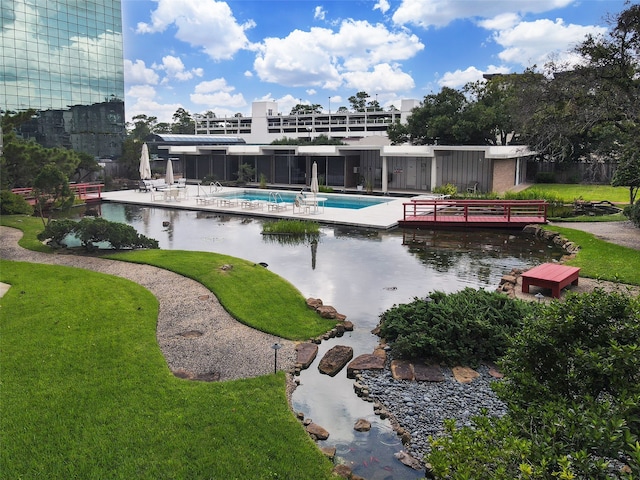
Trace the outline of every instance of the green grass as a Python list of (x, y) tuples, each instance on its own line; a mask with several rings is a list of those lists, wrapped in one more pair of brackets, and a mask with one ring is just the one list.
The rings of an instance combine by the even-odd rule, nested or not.
[(546, 228), (549, 230), (556, 231), (569, 240), (579, 245), (581, 249), (574, 259), (567, 261), (566, 265), (581, 267), (580, 276), (635, 285), (640, 285), (640, 254), (637, 250), (617, 245), (598, 239), (592, 234), (581, 231), (554, 225)]
[[(204, 285), (214, 293), (228, 312), (236, 319), (256, 329), (285, 338), (293, 340), (305, 340), (319, 335), (331, 329), (336, 323), (322, 318), (316, 313), (307, 307), (305, 299), (295, 287), (285, 280), (262, 266), (238, 258), (212, 253), (171, 250), (146, 250), (107, 255), (111, 258), (153, 265), (175, 272), (193, 279)], [(222, 265), (232, 265), (230, 270), (221, 270)]]
[(303, 236), (310, 235), (318, 235), (320, 231), (318, 222), (302, 220), (278, 220), (276, 221), (268, 222), (263, 225), (263, 234), (294, 234)]
[(176, 378), (169, 371), (154, 336), (159, 305), (151, 293), (140, 286), (123, 279), (80, 269), (0, 260), (0, 280), (13, 285), (0, 301), (2, 312), (0, 323), (1, 403), (0, 478), (166, 479), (170, 478), (257, 479), (330, 479), (331, 465), (317, 449), (287, 405), (284, 373), (239, 381), (216, 383), (195, 382)]
[(547, 196), (561, 198), (566, 203), (572, 203), (576, 200), (593, 201), (608, 201), (619, 204), (629, 205), (629, 189), (625, 187), (613, 187), (609, 185), (573, 184), (535, 184), (524, 191), (531, 190), (539, 191)]

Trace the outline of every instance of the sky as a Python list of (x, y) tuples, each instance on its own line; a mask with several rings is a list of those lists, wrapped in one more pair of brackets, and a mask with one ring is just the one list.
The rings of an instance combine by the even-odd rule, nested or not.
[(251, 102), (267, 100), (278, 102), (278, 112), (287, 115), (296, 104), (320, 104), (323, 112), (335, 111), (342, 106), (349, 107), (348, 98), (360, 91), (366, 92), (383, 107), (399, 106), (402, 99), (423, 99), (426, 95), (437, 94), (444, 86), (459, 89), (469, 82), (481, 80), (484, 73), (517, 73), (534, 66), (540, 67), (550, 60), (574, 64), (578, 60), (571, 50), (589, 35), (605, 34), (610, 27), (606, 18), (628, 8), (622, 0), (195, 0), (122, 0), (124, 50), (126, 118), (141, 114), (157, 117), (159, 122), (171, 122), (176, 109), (183, 108), (192, 114), (212, 111), (219, 117), (236, 115), (251, 116)]

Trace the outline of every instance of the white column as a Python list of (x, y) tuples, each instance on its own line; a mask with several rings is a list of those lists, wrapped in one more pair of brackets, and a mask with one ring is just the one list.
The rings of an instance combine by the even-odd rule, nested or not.
[(434, 156), (430, 158), (432, 159), (431, 168), (431, 182), (430, 189), (432, 192), (434, 188), (438, 186), (436, 185), (437, 177), (437, 165), (435, 153)]
[(382, 156), (382, 190), (383, 194), (387, 194), (388, 192), (388, 169), (387, 158), (386, 156)]

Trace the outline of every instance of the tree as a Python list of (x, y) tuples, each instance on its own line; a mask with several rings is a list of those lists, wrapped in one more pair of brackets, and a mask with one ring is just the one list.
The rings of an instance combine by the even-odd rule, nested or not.
[(345, 113), (349, 112), (348, 108), (345, 106), (341, 106), (337, 109), (337, 113)]
[(145, 141), (150, 134), (155, 133), (155, 128), (157, 124), (157, 117), (153, 116), (149, 117), (144, 114), (140, 114), (132, 117), (134, 127), (129, 131), (129, 135), (135, 139), (142, 142)]
[(370, 96), (369, 94), (363, 91), (361, 91), (348, 98), (348, 100), (351, 106), (352, 111), (359, 112), (365, 112), (366, 108), (366, 104), (367, 100)]
[(45, 222), (45, 215), (50, 213), (52, 208), (68, 208), (73, 204), (74, 196), (69, 187), (68, 177), (54, 164), (48, 164), (43, 167), (35, 178), (33, 184), (33, 191), (36, 201), (36, 210), (42, 220), (44, 227), (50, 220), (50, 215)]
[(635, 203), (637, 193), (640, 188), (640, 146), (634, 144), (630, 149), (628, 144), (619, 160), (618, 166), (614, 174), (612, 181), (612, 186), (624, 186), (629, 187), (630, 197), (630, 206)]
[(296, 115), (317, 114), (322, 113), (322, 109), (323, 109), (322, 105), (318, 104), (313, 104), (309, 105), (305, 104), (297, 104), (290, 110), (290, 115)]
[(607, 159), (618, 160), (625, 145), (640, 135), (639, 103), (640, 93), (640, 65), (637, 59), (640, 55), (640, 5), (635, 4), (608, 20), (613, 27), (607, 35), (597, 37), (590, 35), (574, 50), (584, 60), (571, 70), (560, 64), (549, 63), (545, 76), (538, 75), (535, 82), (530, 82), (520, 104), (519, 118), (522, 122), (523, 141), (546, 158), (558, 160), (597, 160)]
[(171, 126), (171, 133), (182, 134), (195, 134), (195, 122), (192, 117), (190, 113), (186, 110), (180, 106), (172, 116), (173, 122)]

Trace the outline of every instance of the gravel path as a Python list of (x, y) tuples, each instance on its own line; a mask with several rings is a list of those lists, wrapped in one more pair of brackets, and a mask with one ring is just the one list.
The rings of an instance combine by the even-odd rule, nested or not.
[(548, 224), (551, 228), (555, 226), (579, 230), (594, 234), (598, 238), (608, 242), (639, 250), (640, 250), (640, 228), (634, 226), (631, 221), (624, 221), (620, 222), (557, 222)]
[(18, 230), (0, 226), (0, 258), (11, 260), (76, 267), (122, 277), (137, 283), (148, 289), (158, 299), (159, 307), (157, 326), (157, 340), (171, 371), (180, 377), (208, 380), (226, 380), (253, 377), (272, 373), (274, 366), (274, 352), (271, 347), (276, 341), (283, 346), (278, 353), (278, 369), (290, 371), (295, 363), (295, 343), (258, 331), (236, 321), (224, 309), (214, 295), (201, 284), (172, 272), (155, 267), (92, 257), (74, 255), (41, 253), (20, 248), (17, 243), (23, 233)]

